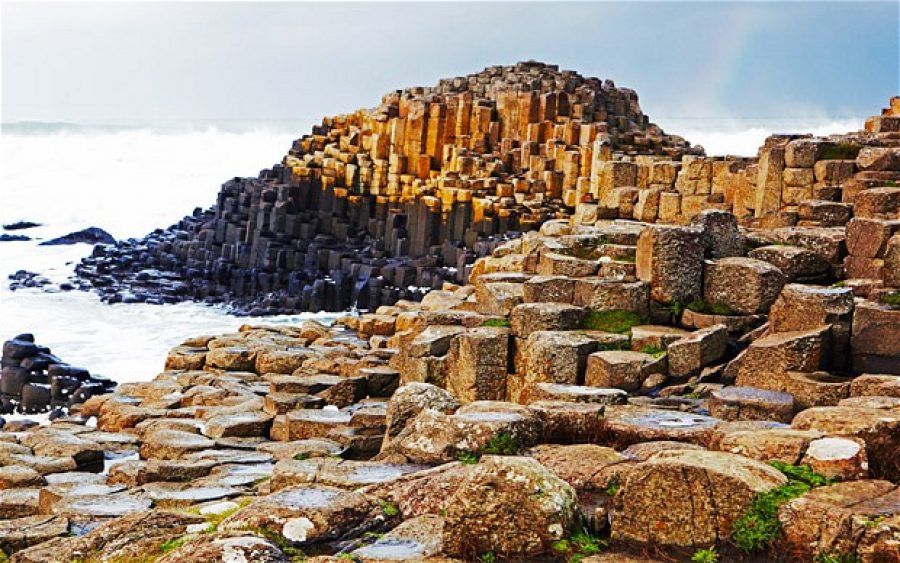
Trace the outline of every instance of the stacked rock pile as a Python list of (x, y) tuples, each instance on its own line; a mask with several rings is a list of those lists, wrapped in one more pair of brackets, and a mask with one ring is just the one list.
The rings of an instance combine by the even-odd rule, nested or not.
[(86, 369), (69, 365), (51, 353), (48, 347), (36, 345), (32, 334), (21, 334), (3, 343), (2, 356), (2, 371), (0, 375), (0, 412), (7, 414), (16, 412), (30, 414), (42, 413), (54, 409), (58, 415), (93, 396), (111, 392), (116, 384), (104, 376), (92, 375)]

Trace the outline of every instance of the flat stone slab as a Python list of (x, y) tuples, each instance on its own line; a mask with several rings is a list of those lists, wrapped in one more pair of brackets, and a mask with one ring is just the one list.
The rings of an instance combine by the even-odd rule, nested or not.
[(712, 392), (708, 402), (708, 407), (711, 415), (724, 420), (775, 420), (780, 422), (789, 423), (793, 417), (794, 405), (794, 399), (792, 394), (751, 387), (731, 386)]
[(20, 550), (49, 540), (55, 537), (68, 535), (69, 522), (67, 518), (43, 515), (4, 520), (0, 520), (0, 549), (7, 553)]
[(587, 403), (604, 404), (624, 404), (627, 399), (627, 393), (620, 389), (552, 383), (537, 383), (529, 396), (530, 402), (542, 400), (556, 400)]
[(113, 518), (150, 509), (152, 505), (151, 499), (126, 494), (102, 495), (72, 496), (61, 499), (53, 507), (54, 515), (76, 518), (98, 517)]
[(363, 486), (391, 481), (408, 474), (423, 470), (426, 466), (410, 464), (397, 464), (368, 461), (355, 461), (330, 458), (314, 458), (305, 460), (280, 460), (275, 466), (271, 484), (272, 491), (292, 485), (304, 483), (314, 483), (347, 489), (356, 489)]
[(721, 420), (708, 416), (675, 411), (625, 406), (627, 407), (608, 407), (603, 426), (603, 437), (600, 443), (619, 449), (638, 443), (650, 441), (680, 441), (705, 446), (709, 443), (714, 430)]

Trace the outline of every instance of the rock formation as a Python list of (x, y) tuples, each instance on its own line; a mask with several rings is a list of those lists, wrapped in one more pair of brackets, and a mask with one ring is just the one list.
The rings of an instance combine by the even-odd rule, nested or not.
[(21, 334), (3, 343), (0, 378), (0, 413), (9, 414), (14, 412), (34, 414), (54, 409), (56, 414), (63, 414), (66, 409), (79, 404), (94, 395), (101, 395), (112, 391), (116, 384), (105, 377), (90, 374), (86, 369), (69, 365), (51, 353), (48, 347), (36, 345), (32, 334)]
[[(898, 277), (900, 178), (900, 97), (864, 131), (827, 139), (778, 135), (767, 140), (756, 161), (687, 156), (672, 162), (673, 141), (648, 142), (648, 161), (631, 154), (638, 140), (608, 126), (609, 145), (622, 152), (561, 190), (561, 215), (482, 247), (485, 255), (460, 270), (466, 283), (441, 282), (440, 288), (339, 318), (330, 328), (309, 320), (298, 326), (242, 326), (236, 333), (192, 337), (170, 351), (158, 376), (93, 397), (47, 426), (7, 423), (0, 436), (0, 548), (19, 562), (146, 558), (162, 562), (387, 560), (462, 561), (527, 560), (613, 562), (650, 561), (897, 561), (900, 557), (900, 292)], [(166, 253), (215, 249), (221, 204), (195, 232), (176, 235)], [(123, 249), (96, 252), (122, 261), (121, 275), (131, 275)], [(417, 206), (436, 196), (421, 194), (405, 202)], [(344, 267), (324, 252), (321, 264)], [(526, 127), (541, 141), (541, 127)]]
[(641, 112), (635, 91), (540, 63), (528, 62), (506, 67), (490, 67), (477, 74), (446, 80), (431, 88), (415, 87), (387, 94), (376, 108), (324, 119), (310, 134), (296, 141), (282, 161), (254, 178), (235, 178), (223, 185), (213, 209), (195, 212), (167, 230), (154, 232), (144, 239), (98, 249), (76, 269), (79, 276), (109, 301), (169, 302), (192, 299), (230, 302), (238, 312), (266, 313), (349, 309), (352, 305), (368, 310), (403, 299), (419, 299), (428, 288), (439, 288), (444, 281), (463, 282), (475, 257), (486, 253), (502, 236), (530, 230), (548, 219), (564, 216), (589, 187), (601, 184), (601, 168), (610, 160), (651, 154), (668, 160), (699, 152), (679, 137), (666, 135)]

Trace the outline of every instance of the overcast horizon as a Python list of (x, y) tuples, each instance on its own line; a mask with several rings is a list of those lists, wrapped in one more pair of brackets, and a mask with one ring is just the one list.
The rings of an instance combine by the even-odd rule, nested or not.
[(489, 65), (537, 59), (637, 90), (643, 109), (655, 121), (687, 124), (779, 120), (861, 118), (876, 113), (898, 90), (898, 3), (586, 3), (564, 4), (520, 3), (214, 4), (30, 4), (2, 3), (2, 121), (121, 123), (312, 120), (377, 104), (383, 93), (400, 87), (435, 84), (439, 78), (473, 73)]

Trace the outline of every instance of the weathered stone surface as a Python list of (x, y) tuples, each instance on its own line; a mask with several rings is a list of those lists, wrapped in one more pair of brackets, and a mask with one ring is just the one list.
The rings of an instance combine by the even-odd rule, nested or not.
[(498, 435), (505, 434), (517, 448), (522, 448), (534, 445), (541, 436), (541, 422), (537, 414), (525, 407), (506, 403), (486, 401), (471, 403), (459, 409), (455, 414), (447, 415), (431, 410), (424, 410), (407, 424), (405, 428), (384, 448), (378, 458), (393, 459), (398, 456), (412, 463), (434, 464), (452, 461), (460, 454), (468, 452), (479, 453)]
[(711, 303), (725, 305), (732, 310), (742, 314), (754, 314), (767, 312), (777, 297), (786, 281), (784, 274), (776, 267), (766, 262), (742, 257), (730, 257), (704, 263), (703, 292), (705, 300)]
[(787, 282), (819, 277), (829, 272), (829, 265), (821, 256), (807, 249), (790, 245), (768, 245), (751, 250), (748, 254), (749, 258), (767, 262), (778, 268), (786, 277)]
[(487, 456), (469, 469), (465, 478), (445, 501), (446, 510), (442, 548), (447, 555), (468, 558), (491, 550), (502, 556), (527, 558), (551, 551), (552, 542), (566, 536), (576, 523), (576, 495), (572, 488), (533, 459), (495, 456)]
[(853, 352), (853, 368), (857, 373), (870, 372), (900, 375), (900, 309), (894, 309), (889, 306), (869, 301), (862, 301), (857, 304), (854, 310), (852, 328), (851, 345)]
[(646, 378), (653, 373), (665, 373), (666, 369), (664, 360), (653, 355), (640, 352), (626, 351), (600, 351), (588, 356), (585, 379), (585, 385), (595, 387), (621, 389), (627, 391), (634, 391), (640, 388)]
[(56, 537), (68, 535), (69, 519), (52, 516), (40, 515), (0, 521), (0, 548), (6, 554), (48, 541)]
[(786, 374), (791, 371), (812, 372), (819, 370), (827, 363), (830, 341), (830, 327), (822, 327), (814, 330), (775, 333), (769, 334), (752, 342), (741, 359), (738, 370), (736, 384), (742, 386), (751, 386), (778, 391), (785, 391), (785, 383)]
[(372, 543), (354, 550), (351, 554), (365, 561), (402, 561), (413, 560), (438, 561), (442, 560), (451, 561), (436, 556), (442, 551), (444, 523), (443, 517), (436, 515), (423, 515), (405, 521)]
[(510, 333), (508, 329), (499, 327), (479, 327), (467, 331), (457, 336), (452, 340), (447, 360), (447, 369), (446, 388), (459, 400), (464, 403), (482, 400), (503, 400), (506, 396), (506, 383), (509, 360), (508, 361)]
[(828, 372), (787, 372), (783, 380), (783, 387), (785, 392), (793, 396), (795, 408), (797, 411), (819, 406), (835, 406), (848, 395), (850, 383), (848, 378), (832, 374)]
[(573, 304), (576, 279), (570, 278), (563, 276), (535, 276), (523, 283), (523, 299), (525, 303), (545, 302), (568, 303)]
[(699, 229), (654, 226), (645, 230), (638, 240), (636, 257), (637, 277), (641, 280), (649, 283), (651, 298), (664, 303), (679, 302), (689, 302), (701, 296), (703, 272), (702, 263), (704, 252), (702, 233)]
[(212, 438), (235, 437), (263, 437), (268, 436), (272, 421), (272, 416), (264, 413), (247, 413), (245, 414), (225, 415), (217, 416), (207, 420), (204, 430), (204, 434)]
[(851, 397), (870, 396), (884, 396), (900, 398), (900, 378), (891, 375), (869, 374), (864, 374), (852, 380), (850, 386), (849, 393)]
[(234, 537), (206, 536), (208, 535), (194, 536), (184, 544), (166, 553), (158, 562), (163, 563), (203, 563), (211, 561), (242, 561), (258, 563), (285, 563), (289, 561), (278, 547), (268, 539), (245, 532), (248, 535), (239, 535)]
[(635, 281), (629, 282), (599, 278), (590, 277), (577, 279), (574, 288), (574, 305), (598, 311), (615, 310), (623, 310), (630, 311), (642, 317), (647, 315), (649, 304), (649, 285), (642, 281)]
[(900, 448), (900, 413), (885, 410), (847, 407), (815, 407), (801, 412), (792, 420), (791, 427), (802, 430), (815, 430), (833, 436), (850, 436), (860, 438), (865, 442), (871, 473), (874, 477), (896, 480), (900, 475), (900, 458), (896, 455)]
[(545, 400), (605, 404), (623, 404), (627, 398), (627, 393), (620, 389), (607, 388), (550, 383), (537, 383), (529, 392), (528, 399), (532, 402)]
[(894, 538), (900, 529), (896, 518), (890, 518), (900, 510), (896, 486), (886, 481), (859, 480), (817, 488), (781, 506), (778, 516), (785, 534), (783, 546), (800, 557), (813, 557), (820, 553), (857, 553), (863, 560), (876, 561), (889, 561), (896, 558), (898, 551)]
[(741, 256), (744, 252), (744, 240), (738, 228), (737, 219), (734, 214), (716, 209), (706, 209), (693, 218), (692, 225), (702, 230), (702, 240), (708, 257), (715, 259), (736, 256)]
[(737, 430), (725, 433), (717, 443), (717, 449), (729, 452), (762, 461), (779, 461), (793, 465), (800, 463), (810, 443), (823, 435), (818, 432), (797, 430), (789, 428), (771, 428), (769, 429)]
[(631, 349), (637, 351), (647, 348), (652, 348), (661, 350), (665, 350), (672, 343), (682, 338), (690, 335), (689, 331), (680, 328), (661, 325), (640, 325), (631, 328)]
[(524, 371), (525, 387), (534, 383), (545, 382), (568, 384), (583, 384), (588, 355), (596, 350), (599, 342), (575, 331), (538, 331), (530, 334), (524, 345)]
[(730, 537), (734, 523), (745, 511), (755, 496), (787, 482), (781, 473), (765, 464), (729, 453), (691, 450), (663, 451), (629, 471), (616, 500), (616, 505), (612, 515), (612, 540), (618, 543), (636, 544), (664, 548), (688, 548), (698, 545), (711, 545), (725, 542)]
[(362, 494), (322, 485), (306, 485), (284, 489), (259, 499), (225, 519), (220, 525), (221, 530), (236, 530), (265, 528), (280, 534), (290, 541), (300, 543), (339, 537), (359, 523), (371, 508), (369, 500)]
[(741, 387), (731, 386), (712, 392), (708, 401), (709, 412), (712, 416), (725, 420), (772, 420), (789, 423), (793, 417), (794, 405), (794, 399), (791, 394), (749, 387)]
[[(543, 443), (568, 444), (590, 443), (596, 441), (602, 435), (605, 405), (601, 403), (579, 403), (557, 400), (542, 400), (530, 403), (529, 408), (538, 415), (541, 422), (542, 435), (539, 441)], [(624, 403), (624, 397), (621, 397), (621, 403)]]
[(454, 325), (433, 325), (427, 327), (415, 337), (409, 345), (407, 352), (414, 357), (437, 356), (445, 355), (450, 350), (450, 344), (454, 337), (461, 333), (465, 332), (465, 327)]
[(489, 315), (500, 315), (504, 316), (508, 315), (515, 306), (523, 302), (524, 290), (522, 283), (498, 282), (494, 283), (479, 283), (476, 287), (476, 293), (477, 311), (482, 314)]
[(809, 466), (815, 472), (830, 478), (835, 478), (841, 480), (853, 480), (867, 477), (869, 472), (865, 444), (862, 440), (855, 438), (825, 437), (810, 442), (801, 462)]
[(716, 325), (695, 331), (688, 335), (669, 344), (667, 350), (668, 372), (671, 377), (683, 377), (698, 374), (702, 368), (713, 363), (721, 358), (725, 353), (727, 342), (727, 328), (723, 325)]
[(584, 308), (562, 303), (524, 303), (515, 307), (510, 314), (511, 331), (514, 336), (520, 338), (526, 338), (532, 333), (538, 331), (561, 331), (577, 329), (584, 314)]
[(399, 388), (389, 401), (386, 413), (386, 430), (383, 448), (406, 427), (406, 425), (425, 409), (429, 409), (446, 414), (452, 414), (461, 405), (452, 394), (436, 386), (425, 383), (409, 383)]
[(652, 441), (672, 441), (685, 442), (704, 446), (709, 443), (713, 432), (721, 420), (712, 417), (675, 411), (627, 406), (611, 406), (606, 408), (606, 413), (603, 423), (603, 435), (598, 443), (619, 449), (643, 442)]
[(160, 553), (163, 542), (183, 537), (189, 526), (203, 521), (201, 517), (158, 510), (138, 512), (103, 524), (80, 537), (59, 537), (19, 552), (15, 555), (15, 561), (23, 563), (68, 563), (81, 559), (107, 561), (124, 561), (138, 559), (154, 553)]
[(215, 447), (215, 442), (201, 435), (185, 431), (160, 429), (150, 432), (143, 436), (143, 442), (140, 449), (142, 458), (147, 459), (153, 458), (160, 459), (180, 459), (188, 454)]

